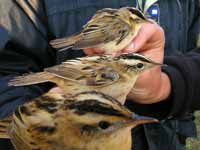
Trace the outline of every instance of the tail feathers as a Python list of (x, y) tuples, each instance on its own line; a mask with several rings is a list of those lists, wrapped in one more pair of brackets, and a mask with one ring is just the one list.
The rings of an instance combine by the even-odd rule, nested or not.
[(35, 73), (23, 76), (20, 76), (15, 78), (8, 83), (9, 86), (22, 86), (35, 84), (42, 83), (50, 81), (50, 80), (53, 76), (53, 75), (47, 72), (38, 72), (40, 73)]
[(0, 123), (0, 139), (9, 139), (12, 137), (9, 136), (9, 132), (11, 128), (12, 120), (12, 118), (8, 118), (8, 119), (1, 120)]
[(50, 46), (51, 44), (53, 48), (58, 49), (59, 49), (59, 51), (67, 50), (68, 49), (74, 46), (75, 43), (79, 40), (80, 36), (81, 35), (74, 35), (74, 36), (63, 38), (57, 39), (50, 41)]

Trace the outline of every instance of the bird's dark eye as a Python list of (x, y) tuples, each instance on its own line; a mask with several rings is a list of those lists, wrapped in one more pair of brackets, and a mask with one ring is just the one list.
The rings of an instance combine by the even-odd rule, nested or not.
[(144, 68), (144, 64), (143, 63), (139, 63), (136, 65), (138, 69), (143, 69)]
[(110, 125), (110, 123), (106, 121), (100, 121), (99, 124), (98, 124), (101, 129), (107, 129)]

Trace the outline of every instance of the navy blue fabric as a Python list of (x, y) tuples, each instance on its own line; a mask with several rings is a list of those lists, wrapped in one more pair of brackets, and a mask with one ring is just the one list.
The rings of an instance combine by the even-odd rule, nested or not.
[(0, 148), (3, 150), (14, 150), (14, 149), (10, 141), (6, 139), (1, 139), (0, 142)]
[(24, 104), (24, 103), (29, 101), (45, 92), (48, 88), (47, 89), (44, 85), (36, 86), (36, 85), (24, 87), (14, 87), (8, 86), (8, 82), (15, 76), (5, 76), (0, 78), (0, 83), (1, 87), (0, 88), (0, 93), (1, 97), (3, 97), (0, 102), (0, 118), (4, 118), (8, 116), (13, 113), (16, 107), (16, 106)]
[[(7, 86), (8, 81), (15, 75), (24, 74), (22, 73), (40, 71), (44, 68), (62, 62), (63, 60), (70, 59), (84, 55), (82, 51), (72, 51), (56, 52), (48, 45), (49, 39), (67, 36), (78, 32), (81, 28), (95, 12), (99, 9), (107, 7), (118, 8), (124, 6), (136, 6), (135, 0), (75, 0), (44, 0), (31, 2), (33, 0), (24, 1), (33, 15), (35, 20), (30, 19), (24, 8), (20, 6), (19, 1), (1, 0), (0, 5), (0, 18), (2, 26), (7, 33), (8, 37), (0, 34), (1, 42), (3, 46), (0, 49), (0, 92), (1, 96), (0, 103), (0, 117), (4, 117), (10, 114), (14, 111), (15, 107), (24, 103), (46, 91), (51, 86), (45, 85), (37, 85), (25, 87), (20, 87), (16, 88)], [(175, 98), (178, 92), (173, 90), (173, 94), (168, 101), (151, 105), (140, 105), (127, 101), (127, 106), (132, 110), (140, 114), (152, 116), (163, 120), (158, 124), (150, 124), (138, 127), (133, 130), (133, 146), (134, 150), (144, 150), (148, 149), (153, 150), (182, 150), (186, 148), (184, 146), (186, 137), (196, 136), (195, 126), (193, 121), (194, 119), (190, 105), (189, 103), (186, 110), (184, 104), (185, 100), (179, 97)], [(160, 25), (164, 28), (166, 35), (166, 43), (165, 48), (166, 52), (166, 63), (170, 64), (172, 58), (167, 58), (170, 54), (177, 57), (182, 57), (182, 54), (195, 48), (196, 46), (196, 38), (199, 31), (200, 24), (198, 20), (199, 16), (199, 0), (181, 1), (177, 0), (171, 1), (160, 0), (159, 4), (160, 8)], [(183, 83), (187, 77), (183, 78), (181, 73), (182, 69), (178, 70), (173, 65), (166, 69), (162, 69), (174, 80), (174, 85), (179, 84), (176, 80)], [(180, 116), (176, 111), (175, 107), (179, 101), (184, 110), (178, 109)], [(34, 6), (35, 2), (38, 2), (38, 6)], [(181, 76), (176, 76), (177, 72)], [(194, 108), (199, 109), (200, 107)]]
[(9, 39), (8, 32), (5, 30), (6, 29), (0, 26), (0, 50), (5, 47), (5, 46)]

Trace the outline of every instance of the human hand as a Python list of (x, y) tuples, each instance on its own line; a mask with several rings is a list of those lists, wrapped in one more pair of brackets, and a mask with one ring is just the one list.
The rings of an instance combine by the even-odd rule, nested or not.
[[(131, 91), (128, 96), (129, 99), (142, 104), (150, 104), (162, 101), (167, 99), (167, 98), (170, 94), (171, 90), (171, 86), (170, 81), (167, 75), (161, 71), (161, 67), (155, 67), (149, 70), (148, 70), (141, 75), (136, 82), (136, 83), (134, 87)], [(125, 49), (121, 52), (126, 53), (135, 52), (139, 53), (148, 57), (154, 61), (161, 63), (163, 62), (164, 53), (165, 37), (163, 29), (156, 23), (152, 21), (150, 22), (152, 23), (145, 23), (142, 27), (138, 34), (131, 44)]]
[[(149, 70), (148, 70), (141, 75), (140, 76), (137, 81), (134, 87), (130, 92), (128, 96), (129, 100), (132, 100), (138, 103), (145, 104), (150, 104), (154, 103), (159, 102), (166, 99), (170, 94), (171, 90), (171, 86), (170, 81), (168, 77), (165, 73), (162, 72), (160, 67), (155, 67)], [(149, 22), (143, 24), (138, 34), (130, 44), (124, 49), (118, 52), (118, 54), (135, 52), (139, 53), (148, 57), (154, 61), (159, 63), (163, 63), (164, 52), (165, 38), (164, 31), (158, 24), (151, 20), (149, 20)], [(92, 49), (87, 49), (83, 51), (88, 55), (100, 54), (104, 54), (104, 51), (102, 51), (98, 49), (90, 48)]]

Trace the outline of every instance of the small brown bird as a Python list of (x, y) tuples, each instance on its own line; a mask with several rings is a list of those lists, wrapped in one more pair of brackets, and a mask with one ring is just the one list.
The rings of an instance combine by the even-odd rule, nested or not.
[(35, 73), (27, 75), (17, 77), (8, 84), (14, 86), (19, 86), (28, 85), (46, 82), (50, 81), (51, 82), (56, 83), (58, 87), (62, 88), (65, 95), (73, 95), (77, 93), (88, 91), (98, 91), (104, 93), (113, 97), (120, 101), (123, 104), (127, 95), (133, 87), (136, 80), (139, 75), (143, 72), (153, 67), (161, 64), (155, 62), (141, 55), (134, 53), (129, 54), (125, 54), (118, 56), (108, 55), (94, 56), (79, 58), (73, 60), (69, 60), (60, 65), (44, 69), (44, 72)]
[(131, 136), (131, 129), (138, 125), (146, 123), (152, 123), (159, 122), (155, 119), (146, 117), (141, 117), (141, 119), (135, 114), (131, 112), (117, 101), (111, 97), (101, 93), (91, 91), (78, 94), (67, 98), (63, 95), (50, 92), (22, 106), (18, 107), (14, 114), (10, 124), (8, 120), (2, 121), (0, 123), (0, 138), (10, 138), (16, 150), (131, 150), (131, 145), (132, 141)]
[(122, 7), (124, 8), (116, 9), (107, 8), (97, 11), (96, 13), (88, 22), (87, 24), (83, 26), (83, 28), (81, 32), (71, 36), (53, 40), (50, 43), (54, 48), (62, 50), (65, 50), (69, 48), (78, 49), (92, 48), (99, 49), (105, 51), (106, 54), (112, 54), (123, 49), (131, 43), (131, 42), (137, 34), (143, 23), (147, 22), (148, 21), (144, 16), (138, 9), (131, 7)]

